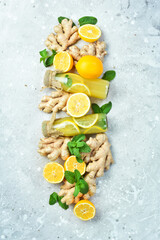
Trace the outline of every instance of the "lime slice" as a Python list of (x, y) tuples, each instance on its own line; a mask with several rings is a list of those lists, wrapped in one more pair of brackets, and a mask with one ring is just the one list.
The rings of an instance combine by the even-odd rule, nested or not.
[(67, 120), (64, 121), (58, 124), (55, 124), (54, 127), (55, 129), (61, 132), (66, 136), (71, 136), (78, 135), (80, 132), (79, 128), (74, 122)]
[(89, 96), (91, 96), (90, 90), (89, 89), (85, 84), (81, 83), (75, 83), (77, 84), (73, 84), (67, 91), (73, 93), (84, 93)]
[(92, 115), (87, 115), (83, 117), (79, 118), (73, 118), (74, 121), (79, 127), (84, 128), (89, 128), (95, 124), (97, 122), (98, 118), (98, 114), (90, 114)]
[(93, 126), (91, 127), (90, 128), (85, 130), (84, 133), (85, 134), (92, 134), (99, 133), (107, 131), (97, 126)]

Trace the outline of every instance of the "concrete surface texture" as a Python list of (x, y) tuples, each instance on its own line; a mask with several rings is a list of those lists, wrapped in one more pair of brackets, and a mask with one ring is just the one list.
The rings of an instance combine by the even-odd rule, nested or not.
[[(159, 146), (160, 138), (160, 117), (159, 113), (160, 99), (160, 4), (159, 0), (98, 0), (79, 0), (48, 0), (44, 1), (40, 0), (0, 0), (0, 70), (1, 74), (0, 81), (0, 122), (1, 126), (0, 141), (0, 156), (1, 160), (0, 175), (0, 239), (19, 240), (68, 240), (72, 239), (101, 240), (160, 240), (160, 176), (159, 172), (160, 158), (160, 150)], [(41, 124), (43, 120), (50, 119), (50, 115), (39, 111), (37, 107), (42, 96), (49, 93), (49, 90), (40, 91), (43, 84), (44, 66), (39, 63), (39, 51), (45, 48), (44, 41), (57, 23), (57, 17), (64, 16), (71, 18), (77, 23), (79, 18), (86, 15), (98, 17), (98, 25), (102, 30), (102, 39), (106, 41), (108, 54), (104, 62), (104, 70), (116, 69), (117, 77), (111, 84), (108, 99), (103, 102), (112, 101), (113, 107), (108, 115), (109, 129), (107, 134), (112, 145), (112, 150), (115, 163), (103, 177), (97, 180), (97, 194), (90, 200), (95, 204), (97, 212), (95, 218), (88, 222), (82, 222), (73, 215), (73, 206), (66, 211), (56, 205), (51, 207), (48, 203), (49, 195), (54, 191), (58, 191), (59, 187), (48, 183), (43, 178), (42, 173), (44, 165), (48, 162), (47, 158), (40, 156), (37, 152), (39, 138), (42, 137)]]

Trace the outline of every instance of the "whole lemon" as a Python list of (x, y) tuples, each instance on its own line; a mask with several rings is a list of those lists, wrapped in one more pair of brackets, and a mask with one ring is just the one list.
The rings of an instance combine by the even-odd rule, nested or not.
[(92, 56), (86, 55), (88, 56), (84, 56), (77, 62), (76, 67), (77, 70), (80, 75), (85, 78), (92, 79), (98, 78), (102, 73), (103, 71), (103, 66), (102, 61), (98, 58), (94, 56)]

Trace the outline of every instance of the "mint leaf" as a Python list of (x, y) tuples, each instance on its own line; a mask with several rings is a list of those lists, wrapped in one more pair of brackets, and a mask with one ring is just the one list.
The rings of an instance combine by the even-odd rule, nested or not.
[(76, 157), (77, 161), (80, 163), (82, 163), (84, 161), (80, 158), (82, 157)]
[(62, 203), (61, 200), (63, 197), (62, 195), (61, 198), (58, 194), (58, 202), (59, 204), (63, 209), (67, 210), (69, 207), (66, 203)]
[(79, 148), (83, 147), (86, 143), (84, 142), (77, 142), (76, 146)]
[(81, 177), (81, 176), (80, 172), (76, 169), (74, 170), (75, 178), (75, 182), (78, 182)]
[(84, 179), (80, 179), (78, 183), (79, 183), (80, 191), (82, 194), (86, 194), (89, 190), (89, 188), (88, 184)]
[(77, 142), (84, 140), (85, 140), (85, 135), (84, 134), (80, 134), (78, 135), (73, 137), (71, 141), (74, 142), (74, 141)]
[[(70, 19), (69, 18), (60, 16), (59, 18), (58, 16), (58, 22), (61, 23), (63, 19), (67, 19), (69, 22)], [(75, 26), (76, 26), (74, 22), (73, 21), (72, 27)]]
[(67, 78), (67, 83), (64, 84), (68, 87), (71, 87), (72, 85), (72, 79), (68, 76), (70, 75), (65, 75), (65, 78)]
[(92, 105), (91, 106), (94, 113), (101, 113), (101, 109), (96, 103), (92, 103)]
[(113, 70), (108, 70), (110, 71), (106, 71), (103, 76), (102, 79), (109, 81), (111, 81), (115, 78), (116, 74), (117, 73)]
[(77, 146), (76, 142), (68, 142), (70, 147), (76, 147)]
[(75, 198), (78, 194), (79, 194), (80, 190), (79, 184), (76, 183), (75, 188), (75, 190), (73, 194)]
[(58, 194), (55, 192), (53, 192), (50, 196), (49, 203), (50, 205), (54, 205), (58, 200)]
[(87, 153), (91, 151), (91, 148), (84, 142), (85, 143), (83, 147), (80, 148), (80, 152), (82, 152)]
[(39, 52), (39, 53), (43, 58), (47, 58), (48, 56), (47, 50), (45, 49)]
[(97, 22), (97, 18), (90, 16), (85, 16), (81, 18), (78, 20), (80, 26), (87, 24), (94, 24), (94, 26)]
[(73, 154), (77, 157), (81, 157), (80, 153), (79, 148), (73, 148)]
[(45, 66), (47, 67), (53, 64), (53, 60), (54, 56), (50, 56), (50, 57), (46, 59)]
[(103, 114), (105, 116), (103, 116), (98, 120), (97, 125), (103, 129), (106, 130), (107, 126), (107, 121), (106, 116), (107, 115)]
[(75, 174), (73, 172), (69, 171), (65, 171), (65, 178), (69, 183), (73, 184), (75, 181)]
[(110, 111), (112, 107), (112, 102), (108, 102), (110, 103), (104, 104), (101, 108), (102, 112), (106, 114), (108, 114)]

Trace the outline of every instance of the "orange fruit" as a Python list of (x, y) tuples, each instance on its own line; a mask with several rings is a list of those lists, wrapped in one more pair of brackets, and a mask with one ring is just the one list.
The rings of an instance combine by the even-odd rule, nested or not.
[(90, 24), (86, 24), (82, 26), (78, 29), (79, 36), (82, 37), (80, 38), (87, 42), (93, 42), (98, 40), (101, 36), (101, 32), (100, 28), (94, 25)]
[(88, 200), (82, 200), (80, 201), (76, 204), (74, 208), (74, 212), (75, 216), (84, 221), (90, 220), (90, 219), (94, 218), (96, 211), (94, 204)]
[(81, 174), (82, 175), (85, 173), (86, 165), (84, 162), (80, 163), (78, 162), (75, 156), (71, 156), (68, 158), (67, 159), (64, 164), (64, 167), (65, 171), (69, 171), (74, 172), (75, 169), (77, 169)]
[(89, 98), (86, 94), (82, 93), (74, 93), (76, 94), (72, 94), (69, 98), (67, 102), (67, 112), (70, 116), (75, 117), (81, 117), (83, 116), (89, 111), (91, 103)]
[(50, 183), (59, 183), (63, 181), (64, 177), (64, 169), (62, 165), (58, 163), (54, 162), (52, 162), (47, 164), (46, 164), (43, 171), (43, 175), (46, 180)]
[(71, 55), (68, 52), (62, 51), (60, 52), (55, 55), (53, 65), (56, 70), (59, 70), (63, 72), (66, 72), (72, 69), (73, 65), (73, 59)]
[(85, 78), (92, 79), (98, 78), (102, 73), (103, 71), (103, 66), (102, 61), (98, 58), (94, 56), (86, 55), (88, 56), (84, 56), (77, 62), (76, 67), (77, 70), (80, 75)]

